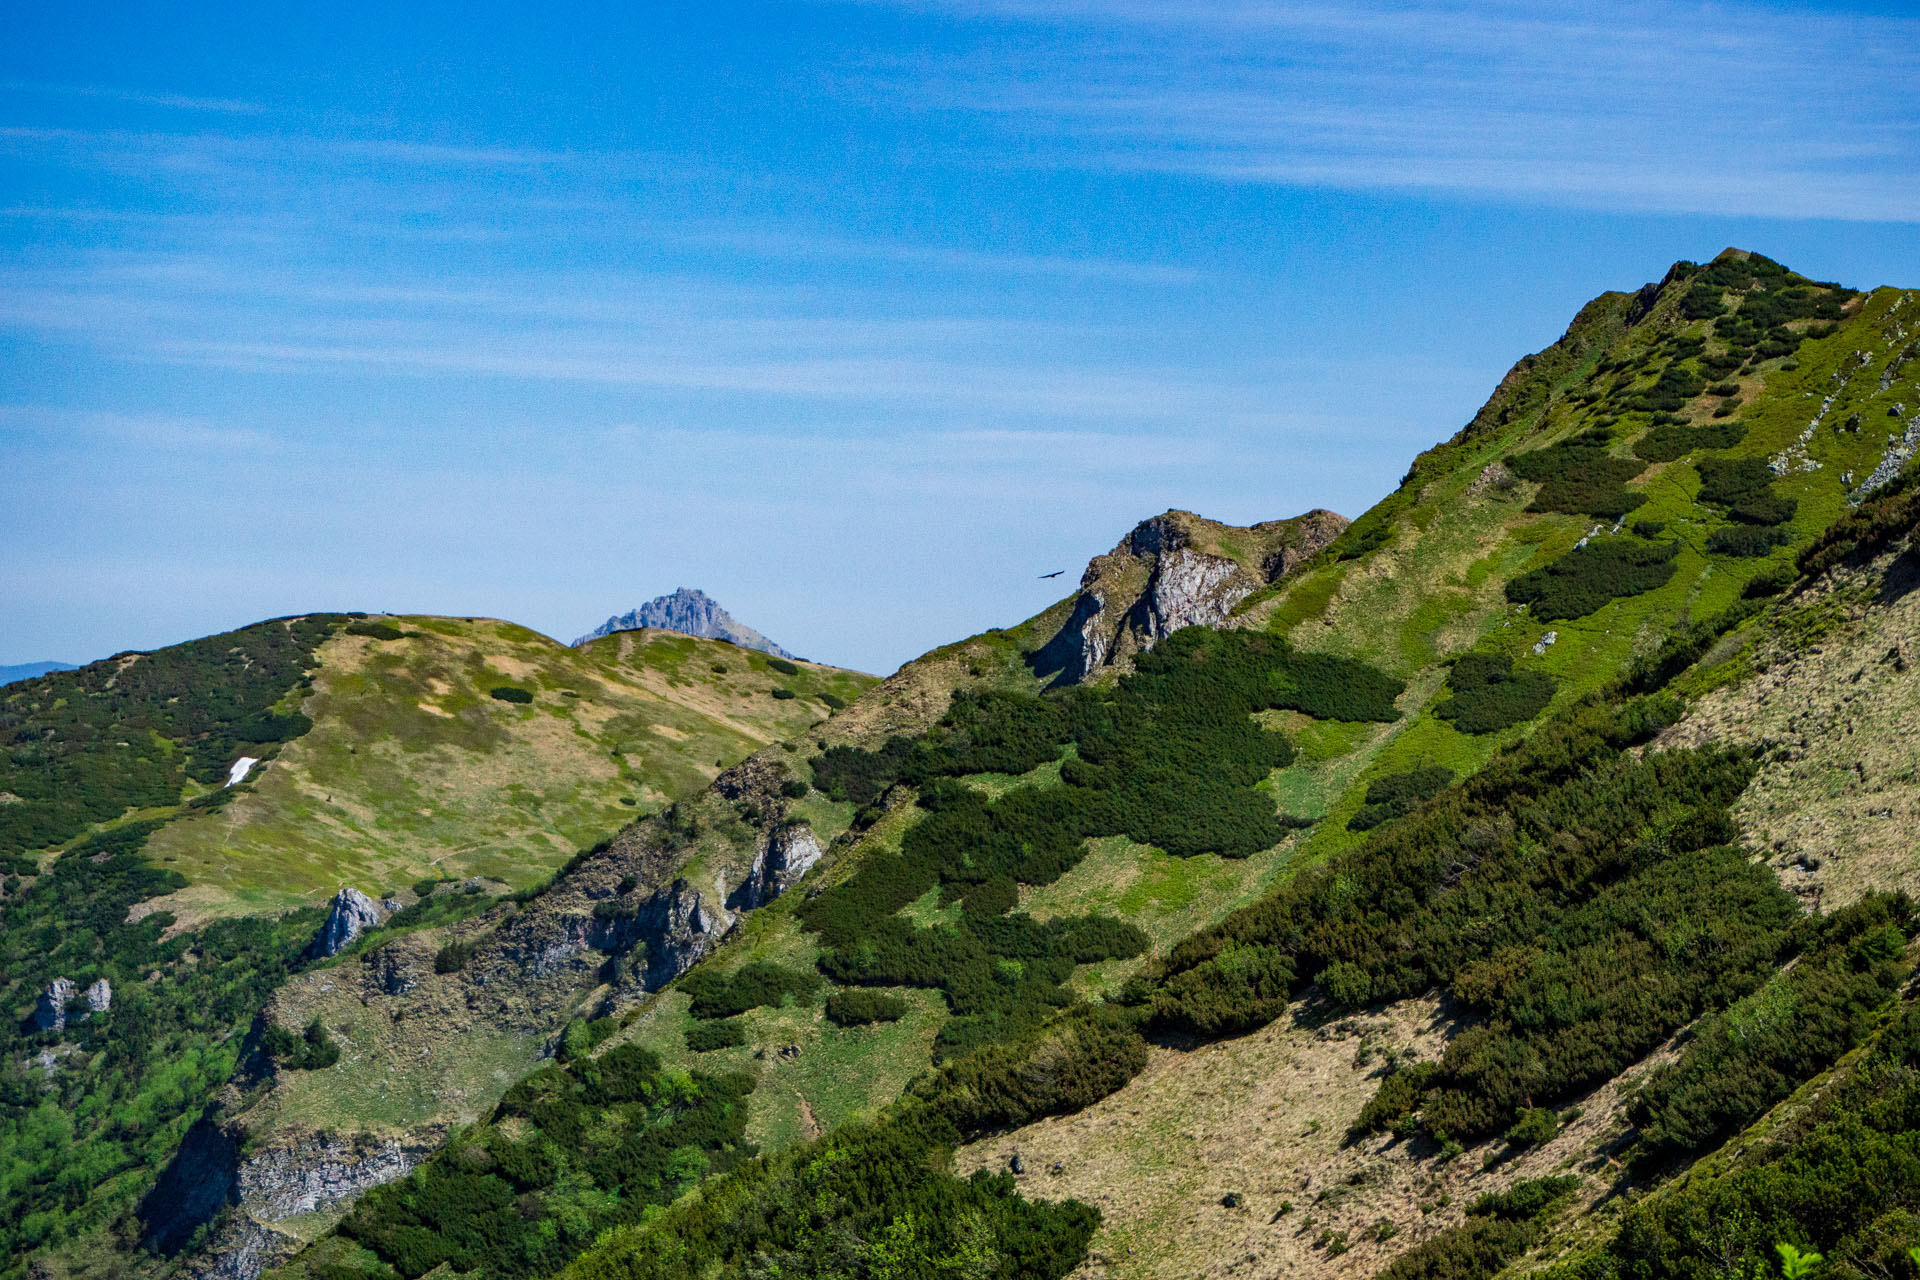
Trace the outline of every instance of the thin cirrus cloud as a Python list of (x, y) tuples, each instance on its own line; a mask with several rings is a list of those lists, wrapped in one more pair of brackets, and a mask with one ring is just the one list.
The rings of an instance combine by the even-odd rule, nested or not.
[(265, 115), (269, 109), (263, 104), (237, 99), (162, 93), (148, 93), (118, 88), (90, 85), (55, 84), (10, 79), (0, 81), (0, 93), (46, 98), (93, 99), (129, 105), (228, 115)]
[(876, 58), (848, 82), (852, 91), (926, 95), (949, 109), (998, 119), (1024, 139), (1028, 162), (1173, 172), (1237, 182), (1456, 193), (1642, 212), (1920, 221), (1920, 20), (1755, 4), (1638, 5), (1313, 5), (1186, 2), (1031, 3), (1015, 0), (905, 5), (944, 12), (1000, 32), (990, 46), (933, 64)]
[(1243, 417), (1268, 398), (1255, 387), (1186, 370), (1118, 362), (1100, 349), (1128, 341), (1126, 330), (1068, 318), (1014, 316), (987, 310), (905, 313), (887, 292), (819, 298), (814, 289), (670, 274), (389, 279), (200, 255), (117, 253), (82, 263), (16, 271), (0, 291), (0, 327), (74, 342), (121, 359), (234, 370), (438, 378), (456, 377), (732, 394), (913, 408), (916, 417), (963, 411), (1174, 422), (1204, 411), (1221, 420)]

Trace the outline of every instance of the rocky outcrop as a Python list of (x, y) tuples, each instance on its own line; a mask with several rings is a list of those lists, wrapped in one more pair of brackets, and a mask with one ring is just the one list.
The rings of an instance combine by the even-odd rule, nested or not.
[(383, 922), (387, 915), (374, 900), (358, 889), (343, 887), (332, 901), (329, 915), (313, 944), (314, 954), (321, 957), (333, 956), (352, 943), (362, 932)]
[(657, 628), (705, 638), (724, 640), (743, 648), (753, 649), (784, 658), (795, 657), (756, 630), (739, 622), (703, 591), (681, 587), (671, 594), (654, 599), (625, 614), (610, 617), (605, 623), (573, 642), (576, 647), (621, 631)]
[(101, 977), (87, 987), (85, 995), (90, 1013), (102, 1013), (110, 1011), (113, 993), (109, 982)]
[(273, 1223), (298, 1214), (327, 1210), (351, 1200), (369, 1188), (402, 1178), (436, 1149), (439, 1143), (416, 1138), (413, 1142), (362, 1135), (338, 1136), (318, 1132), (298, 1139), (284, 1140), (251, 1155), (238, 1168), (236, 1182), (240, 1204), (252, 1218)]
[(810, 826), (803, 823), (777, 826), (760, 846), (747, 877), (729, 900), (729, 906), (752, 910), (770, 902), (787, 892), (823, 857), (825, 852)]
[(302, 1241), (272, 1225), (297, 1215), (338, 1209), (369, 1189), (403, 1177), (438, 1148), (444, 1135), (439, 1129), (420, 1130), (406, 1139), (307, 1132), (279, 1136), (271, 1145), (248, 1153), (244, 1129), (203, 1120), (194, 1126), (139, 1211), (146, 1246), (162, 1256), (174, 1256), (207, 1226), (216, 1224), (210, 1236), (186, 1261), (185, 1272), (201, 1280), (251, 1280), (297, 1251)]
[(73, 1001), (78, 989), (73, 981), (65, 977), (58, 977), (51, 982), (37, 1000), (33, 1018), (34, 1027), (40, 1031), (63, 1032), (70, 1021), (69, 1006)]
[(222, 1222), (208, 1246), (189, 1260), (183, 1272), (193, 1280), (255, 1280), (267, 1270), (288, 1261), (306, 1243), (297, 1236), (275, 1229), (244, 1214), (234, 1214)]
[(709, 903), (703, 893), (681, 878), (668, 889), (654, 896), (638, 919), (641, 929), (638, 940), (645, 944), (644, 981), (648, 989), (657, 989), (676, 978), (712, 950), (732, 927), (736, 919), (724, 909)]
[(1149, 640), (1157, 640), (1190, 625), (1217, 627), (1230, 618), (1232, 609), (1256, 588), (1237, 563), (1228, 559), (1202, 555), (1187, 547), (1161, 555), (1153, 576), (1146, 621)]
[(425, 977), (427, 965), (400, 945), (387, 945), (376, 948), (365, 955), (364, 960), (370, 986), (384, 995), (393, 996), (403, 995), (417, 988)]
[(1061, 684), (1078, 683), (1106, 668), (1127, 665), (1133, 656), (1185, 626), (1227, 626), (1235, 608), (1255, 592), (1285, 576), (1335, 538), (1349, 523), (1336, 514), (1319, 509), (1297, 518), (1245, 527), (1226, 526), (1183, 511), (1170, 511), (1140, 524), (1112, 551), (1091, 561), (1082, 577), (1081, 590), (1058, 633), (1033, 658), (1035, 670)]

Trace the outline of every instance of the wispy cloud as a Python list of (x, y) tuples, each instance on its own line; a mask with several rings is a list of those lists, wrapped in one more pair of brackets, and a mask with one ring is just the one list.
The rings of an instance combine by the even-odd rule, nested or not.
[(18, 80), (0, 80), (0, 92), (47, 97), (77, 99), (95, 99), (130, 105), (147, 106), (186, 111), (238, 115), (263, 115), (269, 111), (263, 104), (242, 100), (167, 93), (142, 92), (102, 86), (53, 84)]
[(79, 410), (57, 406), (0, 404), (0, 441), (11, 440), (18, 444), (33, 436), (43, 442), (70, 444), (85, 441), (107, 444), (119, 449), (190, 453), (225, 453), (241, 450), (263, 450), (281, 447), (269, 433), (186, 415)]
[(1200, 174), (1225, 181), (1443, 192), (1644, 211), (1920, 221), (1920, 19), (1815, 12), (1776, 5), (1367, 4), (1346, 6), (1191, 2), (1033, 3), (1017, 0), (909, 5), (972, 18), (995, 28), (972, 55), (933, 63), (874, 60), (857, 90), (943, 100), (949, 108), (997, 117), (1021, 135), (1029, 162)]

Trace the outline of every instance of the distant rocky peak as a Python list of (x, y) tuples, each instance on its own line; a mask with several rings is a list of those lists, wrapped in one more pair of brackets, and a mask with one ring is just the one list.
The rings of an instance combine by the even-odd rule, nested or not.
[(573, 642), (576, 647), (618, 632), (648, 628), (668, 630), (703, 638), (726, 640), (740, 647), (757, 650), (784, 658), (796, 657), (756, 630), (739, 622), (702, 590), (680, 587), (671, 594), (658, 597), (625, 614), (610, 617), (604, 624)]
[(1227, 525), (1175, 509), (1140, 523), (1110, 552), (1091, 560), (1081, 580), (1081, 590), (1058, 634), (1034, 657), (1035, 670), (1060, 684), (1081, 682), (1105, 668), (1130, 666), (1133, 656), (1175, 631), (1194, 625), (1220, 627), (1228, 624), (1236, 607), (1256, 591), (1276, 581), (1331, 542), (1350, 522), (1333, 512), (1318, 508), (1301, 516), (1243, 527)]

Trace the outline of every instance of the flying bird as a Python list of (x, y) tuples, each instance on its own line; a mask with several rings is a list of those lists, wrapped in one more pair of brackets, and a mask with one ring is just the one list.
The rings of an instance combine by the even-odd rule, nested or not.
[(1065, 570), (1061, 570), (1039, 576), (1041, 580), (1056, 578), (1063, 574)]

